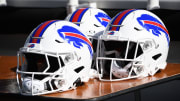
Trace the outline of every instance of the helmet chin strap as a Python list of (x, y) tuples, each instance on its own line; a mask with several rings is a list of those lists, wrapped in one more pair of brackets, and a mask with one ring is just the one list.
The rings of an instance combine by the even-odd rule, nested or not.
[(127, 66), (122, 67), (118, 65), (116, 61), (113, 61), (112, 69), (112, 73), (115, 77), (120, 78), (128, 77), (129, 73), (128, 69), (132, 66), (132, 63), (131, 62), (126, 65)]
[(34, 94), (39, 93), (43, 91), (47, 88), (44, 82), (41, 81), (36, 79), (33, 79), (33, 81), (32, 81), (32, 77), (27, 77), (23, 80), (22, 85), (23, 91), (26, 91), (28, 93), (32, 92), (30, 93)]

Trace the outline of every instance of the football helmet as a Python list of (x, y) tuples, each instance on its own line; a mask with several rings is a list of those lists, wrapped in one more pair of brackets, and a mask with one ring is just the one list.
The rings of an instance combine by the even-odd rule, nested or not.
[(90, 41), (81, 29), (76, 25), (72, 23), (67, 21), (55, 20), (51, 20), (43, 23), (34, 29), (28, 37), (25, 43), (24, 47), (20, 48), (18, 54), (17, 76), (17, 80), (19, 87), (21, 93), (28, 95), (37, 95), (51, 93), (59, 91), (60, 92), (69, 90), (74, 89), (78, 86), (82, 84), (82, 82), (87, 82), (89, 79), (89, 73), (91, 66), (92, 61), (93, 53), (92, 45)]
[(134, 9), (129, 9), (119, 13), (111, 20), (106, 29), (104, 33), (99, 37), (98, 41), (97, 52), (96, 65), (99, 75), (100, 80), (107, 81), (115, 81), (128, 79), (133, 78), (141, 77), (145, 77), (149, 75), (154, 75), (158, 71), (161, 69), (165, 69), (167, 63), (166, 61), (168, 53), (169, 47), (170, 38), (167, 30), (164, 24), (159, 17), (158, 17), (154, 14), (146, 10)]
[(101, 34), (102, 34), (108, 24), (111, 19), (103, 10), (95, 8), (80, 8), (78, 9), (68, 16), (66, 19), (67, 20), (76, 24), (82, 28), (88, 36), (91, 40), (91, 38), (95, 38), (97, 39), (100, 33)]
[[(103, 34), (104, 31), (106, 27), (111, 19), (103, 10), (95, 8), (80, 8), (78, 9), (68, 16), (67, 16), (66, 20), (67, 20), (76, 24), (82, 29), (83, 29), (92, 43), (94, 51), (95, 54), (96, 52), (97, 44), (97, 40), (100, 35)], [(92, 55), (94, 56), (92, 66), (92, 68), (95, 68), (95, 61), (94, 61), (96, 57), (96, 54)]]

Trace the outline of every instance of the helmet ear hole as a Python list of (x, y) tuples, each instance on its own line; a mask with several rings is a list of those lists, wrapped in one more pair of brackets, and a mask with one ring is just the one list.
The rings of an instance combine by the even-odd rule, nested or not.
[(142, 29), (135, 27), (133, 28), (137, 31), (141, 31)]
[(77, 68), (74, 70), (76, 73), (78, 73), (84, 69), (84, 66), (82, 66)]
[(162, 54), (160, 53), (155, 55), (152, 57), (154, 60), (156, 60), (161, 57)]
[(100, 25), (94, 24), (95, 27), (102, 27)]
[(63, 43), (61, 41), (56, 39), (55, 42), (59, 43)]

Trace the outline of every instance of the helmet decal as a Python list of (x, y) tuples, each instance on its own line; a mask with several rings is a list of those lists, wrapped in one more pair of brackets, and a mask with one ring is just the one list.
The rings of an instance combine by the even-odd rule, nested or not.
[(99, 13), (95, 15), (96, 19), (105, 27), (106, 27), (111, 19), (109, 16), (101, 12), (97, 12)]
[[(111, 24), (114, 25), (121, 25), (126, 16), (132, 12), (136, 10), (134, 9), (131, 9), (123, 11), (116, 15), (114, 19), (112, 20)], [(109, 31), (119, 31), (120, 27), (114, 26), (115, 27), (111, 27), (110, 26)]]
[[(29, 43), (40, 43), (40, 36), (41, 38), (44, 32), (48, 27), (49, 26), (53, 23), (57, 21), (58, 20), (49, 20), (51, 21), (47, 21), (39, 25), (35, 30), (32, 35)], [(34, 38), (33, 39), (33, 37), (34, 37)]]
[[(80, 22), (84, 14), (89, 8), (83, 8), (76, 10), (72, 15), (70, 19), (70, 22)], [(79, 26), (81, 24), (76, 24)]]
[(138, 23), (148, 31), (152, 30), (153, 35), (157, 36), (161, 35), (160, 31), (164, 32), (165, 33), (168, 44), (169, 44), (170, 38), (169, 40), (169, 35), (168, 31), (164, 25), (157, 19), (154, 17), (147, 14), (142, 14), (141, 16), (137, 18)]
[(93, 53), (92, 48), (92, 44), (91, 43), (85, 35), (75, 28), (74, 28), (70, 26), (63, 26), (62, 28), (57, 30), (57, 32), (58, 32), (60, 37), (65, 40), (70, 44), (71, 43), (73, 43), (73, 46), (77, 48), (79, 48), (83, 47), (83, 44), (82, 43), (86, 44), (88, 47), (89, 51), (92, 57)]
[(27, 47), (34, 48), (35, 46), (35, 44), (31, 44)]
[(110, 35), (114, 35), (114, 31), (109, 32), (111, 33), (107, 33)]

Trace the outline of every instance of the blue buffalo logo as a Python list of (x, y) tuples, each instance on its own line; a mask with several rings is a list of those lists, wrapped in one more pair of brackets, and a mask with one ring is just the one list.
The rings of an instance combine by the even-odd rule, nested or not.
[(101, 12), (99, 12), (99, 13), (95, 15), (96, 19), (105, 27), (106, 27), (111, 19), (109, 16)]
[(143, 27), (148, 31), (152, 30), (152, 34), (154, 34), (154, 35), (159, 37), (160, 34), (161, 36), (161, 32), (160, 31), (164, 32), (168, 43), (169, 45), (169, 41), (170, 41), (168, 32), (164, 25), (157, 19), (154, 17), (147, 14), (142, 14), (141, 16), (137, 18), (137, 20), (142, 27)]
[(73, 43), (73, 46), (80, 49), (82, 46), (83, 48), (83, 44), (87, 45), (90, 53), (92, 57), (93, 53), (92, 48), (92, 45), (90, 41), (89, 41), (85, 35), (75, 28), (70, 26), (63, 26), (62, 28), (57, 30), (57, 33), (58, 31), (60, 37), (65, 40), (70, 44)]

